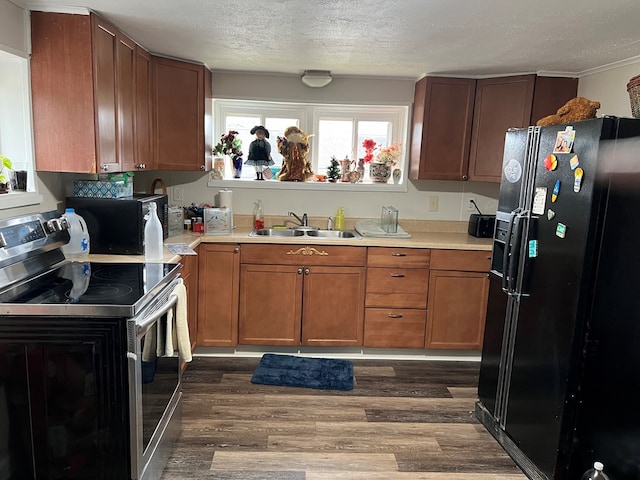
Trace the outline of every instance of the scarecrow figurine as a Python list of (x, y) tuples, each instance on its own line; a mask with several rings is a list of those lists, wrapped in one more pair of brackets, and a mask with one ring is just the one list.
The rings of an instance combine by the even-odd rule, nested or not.
[(264, 126), (260, 125), (259, 126), (255, 126), (249, 131), (252, 135), (256, 134), (256, 139), (250, 143), (248, 154), (248, 158), (245, 164), (254, 166), (256, 170), (256, 180), (264, 180), (263, 175), (264, 166), (274, 165), (274, 161), (272, 159), (270, 154), (271, 150), (271, 146), (267, 139), (269, 138), (269, 131)]

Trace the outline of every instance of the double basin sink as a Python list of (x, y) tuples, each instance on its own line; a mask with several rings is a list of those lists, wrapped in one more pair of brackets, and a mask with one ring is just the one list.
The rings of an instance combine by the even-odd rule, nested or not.
[(331, 239), (358, 239), (362, 238), (355, 230), (346, 230), (342, 231), (336, 230), (327, 230), (311, 228), (297, 229), (273, 229), (265, 228), (263, 229), (254, 230), (248, 235), (251, 237), (269, 237), (292, 238)]

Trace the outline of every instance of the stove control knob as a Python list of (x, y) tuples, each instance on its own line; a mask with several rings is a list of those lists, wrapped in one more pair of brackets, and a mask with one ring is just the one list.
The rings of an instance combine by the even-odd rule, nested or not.
[(68, 224), (65, 218), (60, 218), (58, 219), (52, 219), (48, 221), (44, 225), (45, 229), (48, 234), (56, 233), (57, 232), (68, 229)]

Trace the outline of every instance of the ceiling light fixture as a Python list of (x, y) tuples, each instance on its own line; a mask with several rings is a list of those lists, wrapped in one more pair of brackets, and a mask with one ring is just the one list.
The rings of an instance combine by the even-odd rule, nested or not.
[(305, 70), (301, 78), (303, 83), (309, 87), (316, 88), (320, 88), (325, 86), (331, 83), (332, 79), (330, 71), (326, 70)]

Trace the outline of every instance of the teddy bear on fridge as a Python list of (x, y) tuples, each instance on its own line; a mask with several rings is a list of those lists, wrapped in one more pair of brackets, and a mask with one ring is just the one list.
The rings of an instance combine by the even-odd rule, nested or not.
[(575, 122), (583, 120), (591, 119), (596, 117), (596, 110), (600, 108), (600, 103), (596, 101), (592, 101), (584, 97), (577, 97), (570, 100), (557, 110), (556, 114), (550, 115), (542, 118), (535, 124), (538, 126), (547, 126)]

